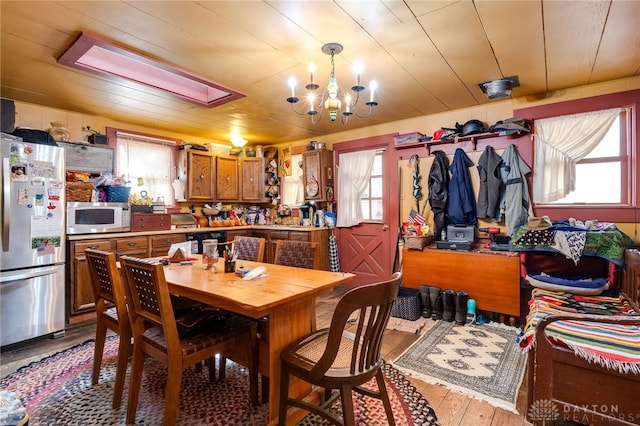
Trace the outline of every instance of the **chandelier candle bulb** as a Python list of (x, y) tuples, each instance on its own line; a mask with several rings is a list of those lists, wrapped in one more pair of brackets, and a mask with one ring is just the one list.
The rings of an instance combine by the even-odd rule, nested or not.
[(291, 92), (291, 98), (295, 98), (295, 90), (296, 80), (292, 77), (289, 78), (288, 85), (290, 86)]

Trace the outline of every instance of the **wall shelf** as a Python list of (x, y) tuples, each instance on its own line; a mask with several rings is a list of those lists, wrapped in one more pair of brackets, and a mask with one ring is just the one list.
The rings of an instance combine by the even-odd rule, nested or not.
[[(477, 134), (461, 137), (456, 137), (451, 139), (439, 140), (433, 140), (424, 142), (410, 143), (395, 145), (396, 150), (406, 149), (420, 147), (424, 146), (427, 150), (428, 155), (431, 155), (431, 149), (435, 146), (452, 144), (470, 141), (473, 147), (473, 150), (476, 150), (477, 140), (502, 136), (506, 136), (500, 132), (493, 132), (491, 133), (485, 133)], [(517, 133), (513, 135), (520, 136)]]

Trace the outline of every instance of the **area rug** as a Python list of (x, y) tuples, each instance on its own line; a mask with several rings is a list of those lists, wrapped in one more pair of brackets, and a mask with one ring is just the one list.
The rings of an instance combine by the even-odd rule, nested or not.
[(526, 357), (517, 347), (515, 341), (518, 332), (516, 328), (494, 323), (460, 326), (453, 322), (439, 321), (392, 363), (406, 374), (420, 379), (428, 383), (437, 383), (468, 396), (485, 401), (494, 406), (516, 412), (515, 405), (517, 394), (525, 371)]
[[(15, 392), (20, 396), (29, 416), (29, 426), (44, 425), (86, 426), (99, 425), (125, 425), (128, 376), (121, 408), (111, 409), (118, 345), (117, 336), (112, 336), (107, 339), (99, 384), (91, 387), (91, 372), (94, 342), (90, 340), (27, 365), (0, 380), (0, 389)], [(268, 403), (255, 407), (249, 403), (248, 376), (245, 368), (229, 361), (225, 381), (209, 382), (207, 370), (197, 373), (194, 368), (185, 369), (180, 395), (177, 425), (266, 425), (268, 417)], [(384, 371), (397, 425), (438, 425), (435, 413), (427, 401), (395, 367), (385, 363)], [(162, 425), (166, 371), (156, 360), (148, 358), (145, 367), (136, 421), (138, 425)], [(359, 424), (374, 425), (387, 425), (382, 403), (370, 398), (354, 397)], [(309, 415), (300, 424), (305, 426), (322, 424), (322, 420)]]

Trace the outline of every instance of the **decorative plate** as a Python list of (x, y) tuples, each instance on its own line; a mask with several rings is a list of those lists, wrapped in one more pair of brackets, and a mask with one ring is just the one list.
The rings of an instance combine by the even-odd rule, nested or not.
[(313, 178), (307, 181), (306, 189), (306, 192), (308, 196), (313, 197), (317, 196), (319, 191), (319, 186), (318, 181), (314, 178)]

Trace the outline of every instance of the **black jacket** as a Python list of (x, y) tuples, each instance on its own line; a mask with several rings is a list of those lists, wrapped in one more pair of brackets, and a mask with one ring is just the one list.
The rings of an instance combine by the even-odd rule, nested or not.
[(428, 200), (432, 211), (434, 215), (434, 232), (436, 239), (440, 239), (441, 231), (446, 227), (446, 210), (448, 198), (449, 173), (448, 168), (448, 159), (445, 153), (441, 150), (437, 150), (432, 153), (435, 157), (430, 170), (428, 178)]

